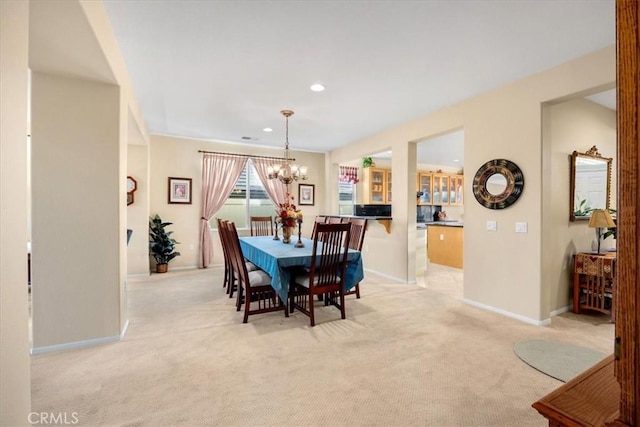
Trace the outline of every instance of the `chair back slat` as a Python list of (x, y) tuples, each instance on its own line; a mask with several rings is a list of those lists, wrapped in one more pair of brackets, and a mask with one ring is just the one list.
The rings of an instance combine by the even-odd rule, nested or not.
[(252, 236), (265, 236), (274, 235), (274, 225), (272, 216), (252, 216), (250, 219), (250, 227)]
[[(310, 271), (310, 286), (323, 286), (332, 285), (336, 287), (343, 287), (341, 278), (345, 278), (348, 249), (348, 245), (350, 230), (350, 224), (317, 224)], [(320, 245), (320, 254), (318, 254), (318, 248)]]
[(362, 251), (363, 243), (366, 230), (367, 226), (367, 219), (363, 218), (350, 218), (349, 222), (351, 226), (349, 245), (349, 249), (356, 249), (354, 250)]

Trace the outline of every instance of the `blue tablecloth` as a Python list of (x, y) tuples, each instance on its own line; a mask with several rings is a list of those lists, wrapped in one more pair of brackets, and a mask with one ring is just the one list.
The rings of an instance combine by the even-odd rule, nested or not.
[[(283, 300), (287, 302), (291, 273), (291, 267), (310, 267), (312, 258), (313, 240), (305, 238), (301, 239), (306, 247), (296, 248), (294, 238), (290, 244), (285, 244), (280, 240), (275, 240), (270, 236), (251, 236), (249, 237), (240, 237), (240, 243), (244, 257), (269, 274), (272, 279), (272, 286)], [(360, 252), (350, 249), (347, 258), (347, 268), (345, 284), (345, 290), (349, 290), (364, 278), (362, 258)]]

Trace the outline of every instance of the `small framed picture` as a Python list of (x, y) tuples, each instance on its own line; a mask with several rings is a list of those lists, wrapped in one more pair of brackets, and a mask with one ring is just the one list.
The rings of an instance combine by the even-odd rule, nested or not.
[(307, 205), (312, 206), (314, 205), (315, 195), (315, 186), (312, 184), (299, 184), (298, 188), (299, 192), (298, 203), (301, 206)]
[(191, 204), (192, 196), (192, 178), (184, 178), (168, 177), (168, 204)]

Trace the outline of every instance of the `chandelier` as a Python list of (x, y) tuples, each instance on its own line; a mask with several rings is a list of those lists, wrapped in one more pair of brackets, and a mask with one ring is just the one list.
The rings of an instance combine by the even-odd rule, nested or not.
[(288, 131), (288, 120), (290, 116), (294, 114), (294, 112), (290, 110), (282, 110), (281, 114), (285, 116), (286, 120), (286, 135), (284, 155), (284, 160), (283, 164), (274, 164), (268, 167), (268, 177), (271, 179), (278, 179), (286, 185), (288, 185), (295, 181), (308, 179), (306, 166), (298, 166), (292, 162), (296, 159), (292, 159), (289, 148)]

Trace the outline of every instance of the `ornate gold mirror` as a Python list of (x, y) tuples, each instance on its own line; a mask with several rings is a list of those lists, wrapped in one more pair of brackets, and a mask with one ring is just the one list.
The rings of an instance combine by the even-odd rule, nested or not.
[(602, 157), (595, 145), (594, 146), (584, 153), (573, 152), (571, 156), (570, 193), (570, 221), (583, 220), (589, 220), (592, 210), (597, 209), (609, 209), (612, 158)]

